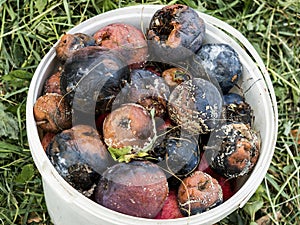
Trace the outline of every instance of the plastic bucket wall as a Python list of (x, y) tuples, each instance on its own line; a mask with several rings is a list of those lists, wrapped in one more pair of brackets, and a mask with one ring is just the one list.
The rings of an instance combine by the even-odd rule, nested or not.
[[(45, 79), (52, 73), (56, 66), (55, 55), (55, 51), (53, 47), (40, 63), (32, 79), (28, 95), (27, 104), (27, 115), (26, 113), (28, 139), (33, 159), (38, 169), (42, 176), (45, 198), (48, 210), (55, 225), (80, 225), (84, 224), (95, 225), (120, 225), (138, 224), (149, 225), (183, 225), (187, 224), (191, 225), (212, 224), (220, 220), (238, 208), (243, 207), (255, 191), (262, 181), (270, 165), (274, 150), (277, 136), (277, 106), (273, 88), (267, 72), (261, 59), (255, 50), (245, 37), (241, 35), (238, 31), (227, 24), (215, 18), (199, 12), (200, 17), (205, 20), (207, 29), (206, 42), (220, 42), (230, 44), (238, 53), (243, 65), (243, 76), (240, 85), (245, 92), (246, 101), (252, 106), (255, 116), (255, 121), (254, 128), (260, 131), (262, 141), (262, 145), (260, 157), (253, 171), (243, 185), (235, 195), (219, 206), (204, 213), (186, 218), (175, 219), (171, 220), (153, 220), (133, 217), (118, 213), (101, 206), (83, 196), (68, 184), (57, 172), (48, 159), (43, 149), (38, 137), (39, 133), (34, 120), (33, 111), (33, 106), (36, 100), (41, 94)], [(140, 5), (111, 11), (92, 18), (80, 24), (69, 31), (69, 33), (73, 33), (80, 32), (89, 34), (93, 34), (100, 28), (111, 23), (118, 22), (129, 23), (145, 31), (155, 11), (163, 7), (160, 5)], [(232, 37), (239, 41), (243, 46), (239, 44)]]

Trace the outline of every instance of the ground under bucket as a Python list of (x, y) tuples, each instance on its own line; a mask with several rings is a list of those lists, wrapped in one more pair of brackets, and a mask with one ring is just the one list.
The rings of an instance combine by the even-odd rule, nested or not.
[[(28, 139), (33, 159), (42, 177), (44, 193), (48, 211), (52, 220), (55, 225), (83, 225), (81, 224), (97, 225), (101, 224), (106, 225), (129, 225), (133, 224), (152, 225), (156, 224), (163, 225), (191, 225), (212, 224), (218, 222), (238, 208), (243, 207), (259, 186), (266, 174), (272, 159), (277, 136), (277, 106), (273, 88), (269, 76), (261, 59), (256, 51), (243, 35), (235, 29), (227, 24), (215, 18), (199, 12), (200, 17), (203, 18), (206, 24), (206, 43), (226, 43), (232, 46), (238, 54), (243, 65), (243, 74), (241, 82), (239, 84), (245, 92), (245, 99), (250, 104), (254, 111), (255, 118), (254, 125), (254, 129), (260, 132), (262, 143), (260, 157), (254, 169), (244, 182), (240, 189), (229, 199), (222, 204), (206, 212), (189, 217), (167, 220), (159, 220), (139, 218), (126, 215), (113, 211), (102, 206), (85, 197), (67, 183), (58, 173), (48, 159), (44, 151), (39, 138), (39, 132), (34, 119), (33, 108), (35, 102), (42, 92), (44, 82), (47, 78), (52, 73), (56, 63), (55, 54), (55, 49), (51, 48), (40, 63), (32, 79), (28, 95), (26, 116), (27, 122), (27, 131)], [(131, 24), (145, 31), (155, 11), (163, 7), (160, 5), (140, 5), (115, 10), (104, 13), (87, 20), (70, 30), (69, 33), (74, 33), (79, 32), (89, 34), (93, 34), (100, 28), (112, 23), (119, 22)]]

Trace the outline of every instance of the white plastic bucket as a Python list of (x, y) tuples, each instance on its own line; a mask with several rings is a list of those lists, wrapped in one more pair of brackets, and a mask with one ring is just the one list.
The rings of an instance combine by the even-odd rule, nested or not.
[[(231, 198), (215, 208), (203, 213), (189, 217), (177, 219), (165, 220), (159, 220), (139, 218), (126, 215), (113, 211), (101, 206), (85, 197), (67, 183), (57, 172), (48, 159), (43, 149), (40, 141), (38, 137), (39, 133), (35, 123), (33, 112), (33, 107), (36, 100), (41, 94), (44, 81), (53, 71), (56, 66), (55, 57), (55, 51), (53, 47), (40, 63), (32, 79), (28, 95), (26, 116), (27, 122), (27, 134), (32, 156), (37, 167), (42, 176), (44, 192), (48, 211), (55, 225), (81, 225), (85, 224), (94, 225), (129, 225), (133, 224), (152, 225), (183, 225), (187, 224), (191, 225), (212, 224), (219, 221), (231, 213), (239, 207), (243, 207), (259, 186), (268, 170), (274, 152), (277, 135), (277, 106), (273, 88), (269, 76), (261, 59), (253, 47), (243, 35), (235, 29), (227, 24), (215, 18), (199, 12), (200, 17), (204, 19), (206, 23), (206, 42), (220, 42), (230, 44), (238, 53), (243, 66), (243, 75), (240, 84), (243, 90), (247, 90), (245, 94), (246, 101), (251, 105), (254, 111), (255, 117), (254, 129), (260, 131), (262, 142), (261, 153), (258, 162), (251, 174), (239, 190)], [(132, 24), (140, 28), (145, 31), (155, 11), (156, 11), (164, 6), (159, 5), (139, 5), (115, 10), (104, 13), (94, 17), (80, 24), (69, 31), (69, 33), (73, 33), (80, 32), (88, 34), (92, 34), (102, 27), (114, 22), (120, 22)], [(243, 46), (238, 43), (232, 37), (239, 41)], [(225, 33), (231, 34), (231, 37)]]

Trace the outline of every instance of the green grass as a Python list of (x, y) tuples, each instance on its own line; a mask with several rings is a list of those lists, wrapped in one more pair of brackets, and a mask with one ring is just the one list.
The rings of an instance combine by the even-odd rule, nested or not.
[(300, 224), (300, 77), (300, 4), (299, 0), (272, 1), (260, 0), (247, 0), (239, 1), (219, 0), (195, 1), (189, 0), (175, 1), (141, 1), (75, 0), (71, 1), (63, 0), (58, 1), (50, 0), (26, 0), (22, 1), (0, 0), (0, 128), (0, 224), (51, 224), (43, 197), (41, 178), (35, 167), (29, 151), (25, 127), (25, 109), (27, 92), (31, 77), (42, 58), (63, 33), (79, 23), (91, 17), (109, 10), (136, 4), (162, 4), (181, 3), (186, 4), (200, 11), (214, 16), (230, 24), (244, 34), (256, 49), (262, 58), (273, 82), (278, 103), (279, 117), (279, 132), (274, 156), (266, 177), (255, 194), (243, 208), (236, 211), (223, 220), (218, 224), (262, 224), (264, 218), (270, 224)]

